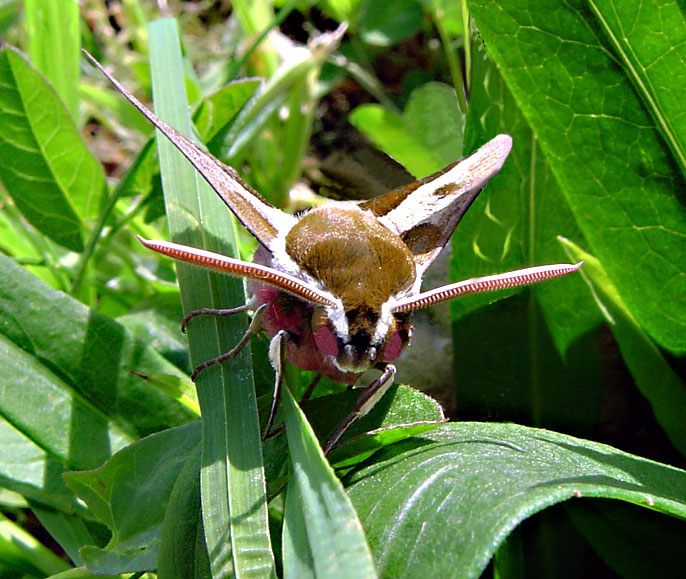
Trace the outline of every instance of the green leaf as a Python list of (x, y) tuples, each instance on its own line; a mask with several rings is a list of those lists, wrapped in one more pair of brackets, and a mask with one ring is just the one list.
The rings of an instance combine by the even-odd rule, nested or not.
[(428, 83), (413, 91), (402, 116), (391, 112), (379, 105), (368, 104), (357, 107), (349, 116), (350, 122), (379, 148), (405, 166), (409, 172), (419, 178), (424, 177), (461, 158), (463, 146), (464, 119), (459, 110), (456, 94), (453, 89), (443, 83)]
[(371, 45), (388, 47), (399, 43), (416, 34), (421, 28), (424, 15), (422, 5), (415, 0), (374, 0), (365, 2), (360, 16), (359, 33), (363, 40)]
[(288, 389), (284, 388), (283, 393), (286, 428), (293, 472), (288, 486), (284, 517), (283, 543), (284, 553), (284, 577), (376, 577), (374, 567), (365, 536), (356, 513), (342, 486), (324, 457), (316, 437)]
[[(117, 92), (82, 82), (79, 86), (79, 93), (86, 112), (115, 133), (120, 132), (126, 138), (126, 130), (134, 129), (146, 135), (152, 134), (152, 128), (147, 122), (128, 101), (122, 101)], [(127, 128), (122, 130), (122, 126)]]
[[(499, 133), (509, 133), (513, 139), (513, 148), (501, 171), (479, 196), (457, 227), (452, 239), (451, 279), (457, 280), (503, 272), (529, 266), (563, 262), (569, 259), (556, 239), (560, 234), (583, 243), (583, 237), (527, 122), (495, 66), (489, 59), (479, 56), (473, 65), (473, 87), (465, 131), (465, 154), (472, 151)], [(574, 342), (602, 322), (580, 275), (572, 275), (552, 282), (533, 285), (526, 295), (540, 306), (547, 326), (559, 355), (564, 357), (567, 350)], [(457, 320), (479, 307), (521, 290), (512, 290), (465, 297), (451, 302), (453, 319)]]
[[(47, 286), (8, 259), (0, 256), (0, 332), (13, 352), (9, 357), (0, 358), (0, 368), (25, 373), (30, 385), (32, 371), (45, 377), (53, 375), (71, 396), (82, 399), (100, 413), (114, 421), (124, 431), (135, 437), (186, 422), (195, 417), (168, 397), (149, 387), (144, 381), (130, 373), (132, 369), (145, 374), (183, 374), (142, 341), (132, 338), (121, 325), (64, 294)], [(86, 448), (91, 448), (94, 458), (101, 451), (105, 452), (102, 458), (76, 468), (94, 468), (110, 455), (110, 449), (106, 441), (98, 438), (82, 441)], [(80, 425), (64, 416), (66, 429), (59, 444), (73, 444), (71, 431)], [(28, 394), (14, 387), (7, 391), (7, 396), (15, 396), (20, 400)], [(24, 404), (24, 413), (28, 419), (32, 412), (44, 407), (43, 403), (34, 409)]]
[[(39, 576), (45, 576), (60, 572), (68, 568), (67, 563), (51, 551), (17, 523), (0, 514), (0, 560), (3, 564), (0, 568), (21, 573), (28, 577)], [(11, 576), (4, 572), (5, 576)]]
[(52, 457), (48, 449), (42, 448), (28, 436), (13, 426), (3, 418), (0, 422), (0, 485), (4, 488), (13, 490), (29, 498), (64, 512), (75, 512), (76, 508), (74, 497), (61, 478), (61, 474), (65, 470), (61, 461)]
[(247, 79), (234, 82), (222, 88), (204, 99), (194, 117), (194, 123), (203, 141), (208, 142), (233, 119), (253, 95), (260, 85), (260, 81), (256, 79)]
[(189, 460), (195, 464), (197, 477), (197, 463), (194, 459), (198, 454), (201, 441), (201, 430), (198, 423), (192, 423), (155, 434), (135, 442), (117, 453), (100, 468), (93, 471), (65, 473), (64, 478), (68, 485), (88, 506), (91, 512), (112, 531), (112, 537), (105, 549), (92, 545), (81, 548), (81, 555), (85, 564), (90, 570), (112, 575), (120, 573), (154, 570), (157, 566), (158, 551), (162, 524), (172, 490), (180, 474)]
[(0, 52), (0, 75), (4, 80), (0, 93), (0, 178), (19, 209), (30, 223), (57, 243), (75, 251), (83, 250), (82, 232), (83, 226), (82, 219), (92, 218), (99, 207), (95, 206), (105, 188), (105, 181), (101, 166), (88, 150), (64, 106), (44, 78), (34, 70), (19, 52), (6, 45)]
[[(599, 29), (611, 30), (585, 8), (584, 2), (533, 2), (517, 0), (503, 4), (473, 0), (469, 5), (489, 52), (497, 64), (514, 97), (534, 131), (543, 152), (592, 251), (600, 259), (632, 314), (661, 345), (678, 352), (686, 351), (686, 254), (682, 250), (686, 227), (686, 215), (681, 197), (685, 181), (674, 160), (682, 156), (680, 144), (672, 139), (665, 144), (655, 119), (666, 119), (684, 109), (678, 96), (682, 91), (679, 73), (659, 78), (668, 88), (636, 90), (638, 75), (629, 72), (636, 57), (641, 63), (664, 52), (665, 34), (669, 37), (669, 62), (686, 60), (684, 15), (669, 1), (662, 11), (645, 6), (640, 9), (661, 16), (652, 22), (659, 27), (656, 41), (650, 26), (631, 27), (635, 21), (630, 9), (617, 11), (616, 17), (626, 31), (633, 30), (629, 38), (614, 45), (595, 31)], [(668, 118), (674, 128), (684, 119)], [(627, 57), (627, 45), (639, 56)], [(604, 3), (596, 5), (599, 14), (604, 12)], [(614, 56), (618, 46), (626, 49)]]
[[(266, 497), (257, 409), (250, 360), (250, 350), (247, 346), (235, 358), (201, 372), (196, 381), (203, 419), (203, 464), (201, 480), (204, 531), (213, 574), (254, 572), (268, 575), (273, 573), (273, 558), (271, 554), (267, 520)], [(237, 255), (232, 216), (218, 197), (166, 139), (158, 137), (158, 149), (171, 237), (174, 241), (208, 249), (227, 255)], [(181, 56), (176, 23), (169, 19), (150, 24), (150, 52), (156, 111), (159, 116), (188, 136), (192, 132), (184, 91)], [(177, 264), (177, 271), (184, 313), (206, 307), (227, 307), (244, 302), (242, 281), (185, 264)], [(227, 351), (237, 343), (248, 327), (244, 316), (230, 318), (195, 318), (188, 329), (191, 360), (194, 367)]]
[(686, 175), (686, 104), (682, 89), (686, 82), (686, 71), (683, 44), (686, 40), (686, 23), (682, 6), (678, 2), (654, 0), (637, 3), (627, 3), (604, 0), (593, 0), (589, 4), (608, 41), (621, 61), (628, 76), (634, 84), (637, 94), (643, 99), (645, 108), (649, 111), (673, 154), (682, 174)]
[(5, 34), (16, 22), (21, 14), (21, 0), (0, 0), (0, 34)]
[(79, 96), (78, 91), (80, 47), (79, 6), (77, 2), (45, 2), (41, 0), (25, 0), (26, 23), (29, 39), (31, 60), (36, 69), (43, 73), (50, 82), (70, 113), (71, 117), (76, 123), (79, 119)]
[[(394, 384), (368, 414), (355, 421), (342, 437), (343, 443), (373, 431), (422, 422), (434, 422), (444, 420), (444, 414), (439, 404), (427, 395), (407, 386)], [(361, 389), (346, 389), (345, 391), (303, 402), (302, 407), (319, 439), (325, 441), (353, 408), (361, 393)], [(331, 456), (337, 456), (336, 451), (332, 451)]]
[(530, 290), (480, 309), (461, 319), (453, 328), (454, 366), (456, 395), (459, 401), (459, 418), (469, 420), (487, 420), (510, 421), (549, 428), (583, 436), (592, 436), (599, 419), (603, 392), (601, 342), (598, 331), (579, 336), (567, 349), (564, 355), (558, 352), (540, 309)]
[(3, 213), (0, 213), (0, 252), (19, 260), (27, 270), (44, 282), (55, 287), (59, 287), (59, 278), (50, 268), (46, 267), (45, 257), (36, 245), (30, 242), (35, 239), (33, 230), (26, 227), (17, 211), (12, 219), (7, 215), (9, 207), (5, 206)]
[(686, 527), (678, 519), (667, 519), (659, 514), (615, 501), (595, 500), (585, 500), (566, 504), (565, 508), (575, 526), (580, 530), (599, 556), (623, 578), (672, 577), (682, 576), (686, 570), (683, 557), (683, 546), (686, 539)]
[[(100, 464), (109, 456), (111, 449), (121, 448), (135, 438), (108, 416), (97, 409), (74, 390), (40, 360), (15, 344), (4, 335), (0, 335), (0, 356), (5, 362), (3, 371), (6, 381), (13, 387), (0, 389), (0, 410), (6, 420), (50, 455), (57, 457), (73, 468), (91, 468)], [(76, 431), (80, 436), (75, 441), (72, 436)]]
[(339, 22), (347, 21), (356, 23), (362, 0), (323, 0), (322, 4), (326, 9)]
[[(435, 400), (410, 387), (394, 384), (367, 415), (355, 421), (342, 437), (341, 443), (332, 450), (327, 457), (330, 464), (336, 468), (347, 468), (363, 461), (382, 447), (435, 427), (437, 423), (445, 420), (443, 410)], [(360, 389), (346, 389), (345, 391), (323, 396), (301, 402), (301, 406), (319, 441), (323, 444), (354, 407), (360, 395)], [(268, 438), (264, 444), (265, 466), (268, 477), (270, 498), (279, 493), (289, 477), (285, 467), (288, 463), (287, 449), (284, 437), (279, 435)], [(272, 399), (272, 392), (260, 398), (260, 415), (266, 418)], [(280, 411), (276, 420), (277, 425), (281, 417)]]
[(382, 576), (444, 576), (477, 577), (485, 568), (493, 554), (509, 532), (527, 517), (549, 506), (574, 497), (597, 497), (619, 499), (686, 520), (686, 472), (625, 453), (604, 445), (546, 431), (506, 424), (460, 423), (441, 426), (427, 434), (394, 445), (377, 454), (373, 464), (352, 474), (346, 482), (348, 493), (357, 509), (374, 554), (377, 569)]
[[(461, 418), (508, 420), (559, 429), (579, 435), (591, 435), (598, 416), (602, 390), (599, 343), (596, 329), (602, 321), (580, 275), (576, 274), (527, 288), (469, 296), (452, 301), (455, 385)], [(481, 193), (457, 227), (452, 239), (451, 279), (457, 280), (503, 272), (529, 266), (570, 261), (556, 239), (562, 230), (577, 240), (582, 237), (527, 123), (495, 67), (480, 56), (473, 65), (474, 85), (465, 131), (465, 152), (469, 152), (501, 132), (513, 136), (513, 148), (501, 171)], [(505, 299), (515, 292), (516, 298)]]
[(438, 164), (432, 171), (439, 170), (461, 158), (463, 153), (464, 117), (460, 111), (457, 97), (454, 89), (446, 84), (435, 82), (429, 82), (416, 89), (411, 93), (403, 113), (404, 124), (437, 159)]
[(200, 454), (190, 456), (179, 476), (172, 491), (168, 504), (163, 524), (158, 560), (158, 575), (162, 577), (183, 579), (192, 577), (209, 579), (211, 575), (202, 524), (200, 488)]
[(37, 517), (41, 524), (53, 539), (57, 541), (74, 564), (79, 565), (83, 564), (79, 552), (82, 546), (92, 544), (95, 542), (85, 523), (84, 519), (76, 515), (71, 515), (61, 512), (45, 508), (39, 503), (31, 503), (31, 512)]

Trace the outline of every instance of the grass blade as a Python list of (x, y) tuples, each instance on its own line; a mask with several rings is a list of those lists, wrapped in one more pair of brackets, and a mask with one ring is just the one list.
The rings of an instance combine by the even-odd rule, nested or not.
[(283, 392), (286, 428), (293, 469), (293, 473), (289, 484), (284, 517), (284, 577), (290, 577), (358, 577), (376, 577), (373, 561), (360, 521), (341, 483), (325, 459), (313, 431), (286, 387)]
[[(200, 373), (197, 384), (203, 419), (203, 452), (201, 472), (201, 487), (204, 529), (212, 573), (216, 577), (232, 574), (258, 573), (264, 576), (274, 573), (268, 532), (265, 489), (257, 411), (249, 349), (245, 348), (237, 357)], [(159, 138), (158, 146), (171, 238), (175, 241), (233, 255), (236, 249), (232, 217), (218, 197), (166, 139)], [(182, 75), (183, 68), (176, 22), (171, 20), (153, 22), (149, 27), (151, 67), (156, 109), (159, 116), (186, 134), (192, 134)], [(203, 307), (227, 307), (244, 301), (242, 283), (238, 280), (178, 263), (177, 270), (184, 311), (188, 312)], [(190, 353), (193, 366), (217, 356), (235, 345), (247, 326), (245, 318), (195, 319), (189, 328)]]

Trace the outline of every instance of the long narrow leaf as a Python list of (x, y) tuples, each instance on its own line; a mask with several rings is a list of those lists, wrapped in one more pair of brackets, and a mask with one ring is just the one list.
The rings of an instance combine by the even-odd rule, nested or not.
[[(221, 365), (209, 368), (199, 375), (197, 385), (203, 420), (203, 449), (201, 480), (204, 528), (211, 569), (215, 577), (247, 573), (272, 574), (273, 566), (267, 523), (266, 501), (259, 428), (249, 349), (245, 348), (238, 356)], [(158, 137), (158, 146), (171, 238), (176, 241), (236, 256), (236, 246), (231, 215), (211, 189), (165, 138)], [(156, 111), (159, 116), (187, 135), (192, 134), (182, 75), (183, 68), (176, 23), (170, 20), (154, 22), (149, 26), (151, 63)], [(228, 307), (242, 303), (244, 297), (240, 281), (179, 263), (177, 270), (184, 311), (188, 312), (203, 307)], [(224, 319), (196, 319), (189, 325), (189, 341), (192, 364), (197, 365), (226, 351), (235, 345), (247, 326), (246, 319), (239, 317)]]
[(284, 577), (352, 578), (376, 576), (370, 551), (359, 520), (342, 486), (324, 457), (316, 437), (289, 391), (284, 388), (285, 421), (293, 469), (284, 516)]

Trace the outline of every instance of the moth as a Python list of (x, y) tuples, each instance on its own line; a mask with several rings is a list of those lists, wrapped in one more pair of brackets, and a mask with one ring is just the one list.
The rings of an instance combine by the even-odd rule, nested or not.
[(449, 240), (457, 224), (482, 189), (501, 168), (512, 147), (511, 136), (499, 134), (469, 156), (432, 175), (368, 201), (332, 201), (297, 216), (287, 214), (266, 202), (240, 178), (236, 171), (213, 157), (151, 112), (119, 84), (88, 54), (93, 65), (187, 158), (259, 244), (252, 263), (242, 261), (199, 248), (158, 240), (139, 239), (145, 247), (175, 259), (248, 279), (249, 303), (227, 310), (206, 309), (186, 315), (183, 326), (198, 314), (226, 314), (249, 310), (254, 312), (250, 328), (238, 345), (226, 354), (197, 366), (192, 375), (193, 380), (199, 372), (236, 354), (251, 336), (264, 331), (271, 339), (268, 357), (275, 371), (275, 394), (267, 430), (272, 426), (286, 359), (304, 370), (314, 370), (336, 382), (352, 385), (367, 370), (376, 369), (380, 375), (364, 387), (353, 410), (323, 446), (327, 453), (355, 419), (369, 412), (393, 382), (395, 368), (392, 363), (410, 342), (412, 312), (459, 296), (519, 286), (570, 274), (582, 264), (555, 264), (522, 269), (503, 274), (476, 278), (421, 292), (422, 277)]

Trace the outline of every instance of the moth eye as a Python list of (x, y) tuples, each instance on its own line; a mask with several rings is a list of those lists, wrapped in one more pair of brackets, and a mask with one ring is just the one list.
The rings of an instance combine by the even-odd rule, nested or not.
[(383, 350), (382, 359), (383, 362), (389, 362), (398, 358), (402, 352), (403, 346), (403, 340), (399, 331), (395, 329), (387, 341)]
[(331, 329), (328, 326), (324, 325), (317, 328), (314, 333), (315, 344), (319, 350), (324, 354), (334, 356), (338, 355), (339, 351), (337, 339)]

